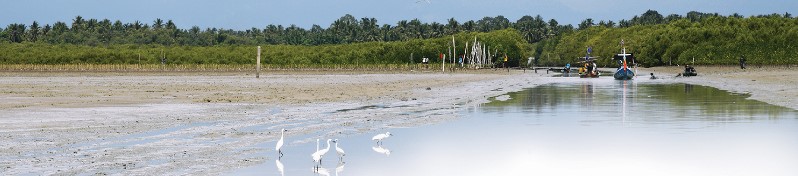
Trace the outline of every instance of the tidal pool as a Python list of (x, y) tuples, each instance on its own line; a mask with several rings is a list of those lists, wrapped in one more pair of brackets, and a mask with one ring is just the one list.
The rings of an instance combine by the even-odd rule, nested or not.
[[(304, 140), (314, 135), (288, 138), (282, 159), (276, 161), (276, 152), (263, 153), (270, 160), (264, 164), (233, 171), (231, 175), (354, 175), (663, 175), (798, 175), (798, 111), (747, 99), (747, 95), (731, 93), (713, 88), (686, 84), (637, 84), (632, 81), (603, 82), (586, 80), (585, 82), (549, 84), (512, 93), (486, 104), (462, 111), (464, 118), (449, 122), (415, 128), (389, 129), (368, 134), (339, 137), (340, 145), (347, 153), (340, 163), (333, 146), (322, 161), (321, 172), (314, 172), (314, 164), (310, 156), (316, 149), (316, 143), (293, 143), (289, 141)], [(370, 139), (372, 135), (390, 130), (393, 135), (380, 146)], [(261, 146), (270, 148), (275, 147), (272, 141)], [(325, 138), (320, 147), (325, 148)]]

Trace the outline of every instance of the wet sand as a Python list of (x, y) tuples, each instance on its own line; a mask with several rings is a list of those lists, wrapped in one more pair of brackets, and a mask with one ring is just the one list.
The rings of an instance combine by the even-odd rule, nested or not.
[[(277, 140), (280, 128), (288, 128), (287, 137), (310, 135), (330, 136), (369, 133), (379, 129), (418, 126), (456, 119), (459, 110), (486, 102), (488, 98), (529, 87), (553, 82), (581, 81), (577, 78), (554, 78), (544, 72), (534, 73), (530, 71), (484, 70), (443, 74), (429, 72), (383, 73), (284, 73), (262, 74), (260, 80), (246, 73), (170, 73), (163, 75), (156, 73), (85, 73), (11, 72), (0, 73), (2, 88), (0, 112), (0, 171), (3, 175), (34, 174), (176, 174), (213, 175), (265, 162), (268, 158), (253, 154), (274, 149), (255, 146)], [(755, 69), (741, 70), (730, 67), (698, 68), (700, 77), (674, 78), (680, 67), (661, 67), (640, 70), (641, 76), (653, 72), (664, 79), (649, 80), (644, 76), (635, 81), (673, 83), (680, 82), (711, 86), (726, 90), (752, 94), (751, 98), (778, 105), (798, 109), (798, 91), (789, 88), (797, 83), (798, 71), (777, 71), (762, 73)], [(308, 139), (297, 142), (312, 142)]]

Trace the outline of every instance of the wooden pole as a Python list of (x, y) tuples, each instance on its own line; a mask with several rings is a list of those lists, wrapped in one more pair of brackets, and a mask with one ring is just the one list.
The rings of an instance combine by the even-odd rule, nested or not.
[[(454, 59), (455, 60), (457, 60), (456, 47), (456, 45), (454, 35), (452, 35), (452, 50), (453, 54), (452, 52), (453, 55), (451, 55)], [(453, 61), (454, 64), (455, 61)]]
[(257, 61), (256, 66), (257, 64), (256, 71), (256, 78), (259, 78), (259, 74), (261, 66), (261, 46), (258, 46), (257, 49), (257, 56), (256, 63)]
[[(452, 50), (451, 46), (447, 48), (448, 53), (451, 58), (452, 55)], [(454, 64), (454, 60), (456, 59), (451, 59), (453, 64)]]
[(470, 63), (469, 59), (470, 55), (469, 57), (468, 52), (469, 42), (466, 42), (465, 44), (464, 53), (463, 51), (464, 59), (464, 63), (468, 62), (469, 63)]

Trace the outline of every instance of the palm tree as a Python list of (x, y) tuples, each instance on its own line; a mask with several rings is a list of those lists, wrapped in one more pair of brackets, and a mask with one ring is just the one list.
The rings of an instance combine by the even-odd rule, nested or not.
[(135, 30), (138, 30), (142, 28), (143, 27), (141, 22), (137, 20), (137, 21), (134, 22), (132, 26)]
[(580, 30), (582, 29), (586, 29), (595, 25), (595, 24), (592, 18), (588, 18), (584, 20), (579, 24), (579, 28)]
[(48, 33), (52, 30), (52, 26), (48, 24), (47, 24), (43, 27), (41, 35), (45, 36), (46, 37)]
[(26, 26), (23, 24), (18, 24), (14, 23), (9, 25), (8, 30), (10, 31), (9, 36), (11, 41), (13, 42), (20, 43), (23, 41), (23, 37), (22, 37), (24, 34)]
[(152, 27), (157, 30), (157, 29), (161, 29), (163, 26), (163, 20), (162, 20), (159, 18), (157, 18), (154, 22), (154, 23)]
[(79, 31), (83, 29), (83, 25), (85, 24), (85, 20), (80, 16), (76, 16), (74, 20), (73, 18), (72, 28), (71, 29), (75, 31)]
[(446, 28), (447, 29), (445, 33), (448, 34), (457, 34), (455, 33), (459, 32), (459, 24), (454, 18), (450, 18), (447, 23)]
[(39, 34), (40, 30), (40, 28), (38, 22), (34, 21), (30, 27), (30, 29), (28, 32), (28, 40), (32, 42), (36, 42), (38, 39)]
[(177, 29), (176, 25), (172, 20), (168, 20), (166, 24), (166, 28), (172, 30)]

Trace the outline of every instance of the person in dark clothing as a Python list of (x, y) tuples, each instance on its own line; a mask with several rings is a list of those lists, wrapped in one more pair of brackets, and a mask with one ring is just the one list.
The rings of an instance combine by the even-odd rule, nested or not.
[(746, 58), (745, 60), (744, 56), (740, 56), (739, 61), (739, 62), (741, 69), (746, 69)]
[(651, 76), (650, 79), (657, 79), (657, 77), (653, 74), (655, 73), (650, 73)]
[(689, 65), (685, 65), (685, 69), (683, 74), (681, 75), (684, 76), (697, 76), (697, 74), (695, 68)]

